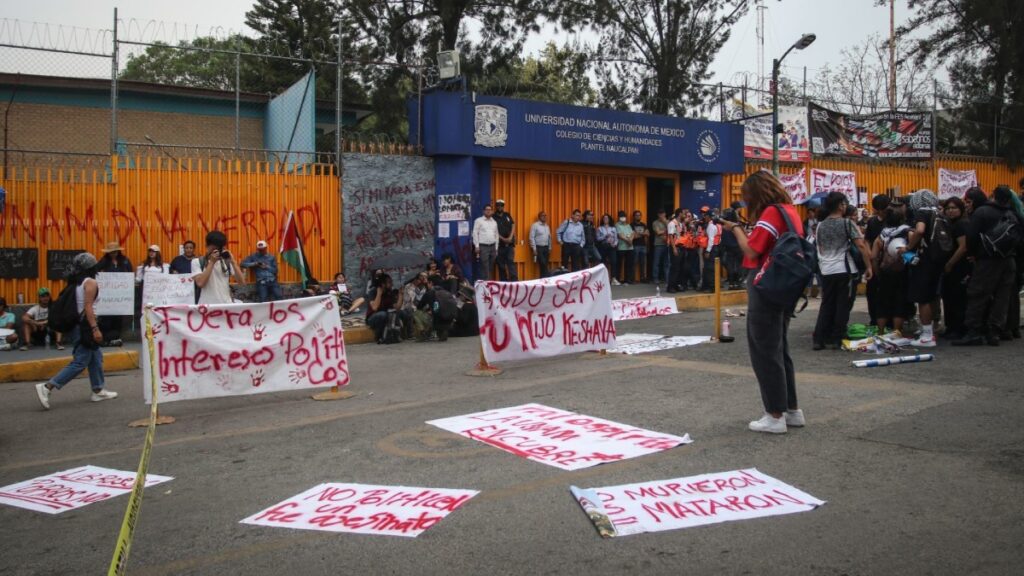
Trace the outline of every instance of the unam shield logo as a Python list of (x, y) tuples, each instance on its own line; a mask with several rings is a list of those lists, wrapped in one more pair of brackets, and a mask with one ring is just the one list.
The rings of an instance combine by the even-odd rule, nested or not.
[(507, 111), (504, 107), (493, 105), (476, 105), (475, 110), (475, 129), (474, 133), (476, 145), (487, 147), (504, 147), (507, 142)]
[(697, 137), (698, 151), (698, 156), (704, 161), (708, 163), (713, 163), (719, 158), (721, 146), (719, 138), (717, 134), (710, 130), (705, 130)]

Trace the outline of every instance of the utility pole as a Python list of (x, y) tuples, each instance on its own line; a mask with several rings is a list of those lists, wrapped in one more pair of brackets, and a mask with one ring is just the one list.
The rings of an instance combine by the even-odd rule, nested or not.
[(896, 50), (894, 6), (895, 0), (890, 0), (890, 36), (889, 41), (890, 77), (889, 96), (890, 110), (895, 111), (896, 107), (896, 65), (895, 50)]
[[(757, 0), (757, 22), (756, 35), (758, 42), (757, 59), (758, 73), (757, 90), (764, 90), (765, 85), (764, 62), (764, 49), (765, 37), (764, 14), (766, 8), (763, 4), (763, 0)], [(764, 108), (765, 101), (763, 92), (759, 92), (760, 97), (759, 108)]]

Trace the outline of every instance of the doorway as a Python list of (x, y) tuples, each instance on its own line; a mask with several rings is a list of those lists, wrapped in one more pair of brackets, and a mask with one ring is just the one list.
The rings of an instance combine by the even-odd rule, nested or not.
[[(657, 219), (658, 210), (665, 210), (667, 217), (671, 216), (676, 207), (677, 199), (676, 181), (672, 179), (647, 177), (647, 193), (646, 220), (650, 231), (653, 222)], [(652, 238), (648, 251), (645, 266), (648, 277), (653, 268), (654, 254)]]

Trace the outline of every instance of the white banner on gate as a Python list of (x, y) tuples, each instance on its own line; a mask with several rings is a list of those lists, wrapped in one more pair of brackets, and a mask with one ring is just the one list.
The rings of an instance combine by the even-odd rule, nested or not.
[(676, 303), (675, 298), (663, 298), (648, 297), (644, 298), (621, 299), (612, 301), (613, 317), (615, 321), (640, 319), (657, 316), (670, 315), (679, 313)]
[[(122, 495), (131, 493), (136, 478), (136, 472), (122, 471), (88, 465), (73, 469), (54, 473), (0, 488), (0, 503), (49, 514), (57, 514)], [(172, 480), (174, 478), (150, 473), (146, 475), (146, 488)]]
[(600, 264), (590, 269), (543, 279), (517, 282), (477, 281), (476, 286), (476, 304), (479, 314), (480, 337), (485, 357), (489, 362), (519, 360), (605, 349), (615, 346), (615, 330), (608, 270)]
[(99, 292), (94, 305), (94, 311), (97, 316), (127, 316), (134, 315), (135, 295), (135, 274), (130, 272), (99, 272), (96, 278)]
[[(160, 403), (177, 400), (240, 395), (348, 385), (350, 379), (342, 326), (334, 297), (328, 295), (266, 303), (193, 306), (159, 306), (146, 310), (153, 323), (156, 366), (158, 370), (158, 399)], [(143, 387), (147, 404), (150, 400), (150, 365), (147, 348), (143, 346), (143, 363), (144, 373)]]
[(153, 304), (158, 306), (177, 305), (191, 305), (195, 303), (195, 290), (194, 275), (167, 274), (149, 270), (144, 277), (142, 301), (143, 305)]
[(686, 528), (723, 522), (809, 511), (825, 504), (825, 502), (752, 468), (727, 472), (601, 488), (583, 489), (571, 486), (570, 490), (602, 536), (609, 537)]
[(538, 404), (528, 404), (430, 421), (426, 423), (481, 442), (525, 458), (567, 470), (574, 470), (654, 453), (692, 442), (688, 434), (681, 437), (647, 430)]
[(442, 520), (477, 494), (475, 490), (420, 488), (337, 483), (324, 483), (241, 521), (239, 523), (294, 529), (303, 529), (364, 534), (415, 537)]
[(938, 171), (939, 199), (944, 200), (952, 197), (963, 198), (966, 193), (970, 188), (978, 186), (977, 174), (975, 170), (958, 171), (939, 168)]
[(799, 172), (795, 174), (779, 174), (779, 180), (791, 198), (794, 204), (799, 205), (806, 203), (810, 198), (808, 191), (806, 180), (806, 169), (801, 168)]
[(856, 176), (854, 172), (811, 169), (811, 196), (819, 194), (827, 194), (833, 192), (840, 192), (846, 195), (850, 205), (856, 206), (858, 201), (856, 182)]

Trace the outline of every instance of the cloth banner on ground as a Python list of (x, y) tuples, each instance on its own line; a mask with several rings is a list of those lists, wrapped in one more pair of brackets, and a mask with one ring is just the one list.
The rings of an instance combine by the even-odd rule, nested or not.
[(146, 273), (143, 288), (142, 305), (190, 305), (195, 303), (195, 284), (193, 275), (166, 274), (152, 271)]
[(470, 209), (471, 203), (471, 195), (467, 194), (447, 194), (437, 196), (438, 208), (437, 210), (439, 222), (449, 222), (468, 221), (471, 217)]
[(647, 430), (538, 404), (517, 406), (430, 421), (426, 423), (484, 443), (524, 458), (568, 470), (574, 470), (654, 453), (692, 442), (688, 434), (681, 437)]
[[(251, 394), (348, 385), (349, 373), (342, 327), (334, 296), (324, 296), (265, 303), (198, 306), (158, 306), (146, 311), (152, 319), (159, 382), (158, 399), (160, 403), (178, 400)], [(144, 382), (150, 382), (150, 362), (143, 361)], [(146, 402), (151, 401), (149, 384), (144, 386)]]
[(752, 468), (726, 472), (601, 488), (583, 489), (571, 485), (570, 490), (603, 537), (611, 537), (692, 527), (723, 522), (809, 511), (825, 504), (825, 502)]
[(485, 357), (489, 362), (518, 360), (554, 356), (615, 347), (615, 330), (608, 270), (600, 264), (590, 269), (537, 280), (515, 282), (477, 281), (475, 299), (479, 314), (480, 337)]
[(832, 192), (840, 192), (844, 194), (851, 205), (856, 206), (858, 199), (856, 183), (856, 174), (852, 172), (811, 169), (811, 188), (810, 192), (812, 197), (818, 195), (826, 195)]
[(645, 298), (621, 299), (612, 301), (613, 318), (615, 321), (628, 320), (675, 314), (679, 312), (674, 298), (662, 298), (649, 297)]
[(785, 189), (791, 198), (794, 204), (800, 205), (805, 203), (811, 198), (808, 192), (805, 167), (795, 174), (787, 174), (779, 173), (778, 179)]
[(240, 523), (284, 528), (409, 537), (415, 537), (442, 520), (479, 492), (470, 490), (383, 486), (340, 483), (323, 483), (245, 519)]
[(938, 168), (938, 196), (941, 201), (952, 197), (963, 198), (970, 188), (978, 186), (977, 174), (975, 170), (966, 170), (962, 171), (950, 170), (943, 168)]
[(933, 120), (931, 112), (888, 111), (869, 115), (847, 115), (810, 103), (809, 108), (812, 151), (815, 155), (828, 155), (849, 157), (890, 158), (931, 158), (933, 142)]
[[(733, 121), (737, 121), (744, 126), (744, 157), (766, 160), (772, 158), (772, 141), (773, 131), (771, 111), (760, 110), (750, 105), (746, 105), (738, 100), (734, 100), (731, 112)], [(783, 133), (775, 135), (778, 140), (779, 159), (783, 162), (798, 162), (805, 163), (810, 160), (809, 137), (806, 108), (797, 106), (780, 106), (778, 112), (778, 122), (783, 125)], [(757, 116), (754, 118), (741, 119), (745, 116)]]
[(622, 338), (618, 338), (618, 345), (614, 348), (608, 350), (609, 353), (617, 353), (629, 355), (641, 354), (678, 348), (696, 345), (709, 342), (713, 339), (709, 336), (680, 336), (668, 337), (658, 336), (657, 338), (624, 344), (622, 342)]
[(99, 292), (94, 304), (94, 310), (97, 316), (129, 316), (134, 314), (135, 296), (135, 274), (130, 272), (99, 272), (96, 278)]
[[(88, 465), (79, 468), (58, 472), (0, 488), (0, 503), (49, 514), (56, 514), (83, 507), (87, 505), (130, 493), (136, 477), (136, 472), (115, 470)], [(170, 481), (172, 477), (147, 474), (145, 485), (148, 487)]]

